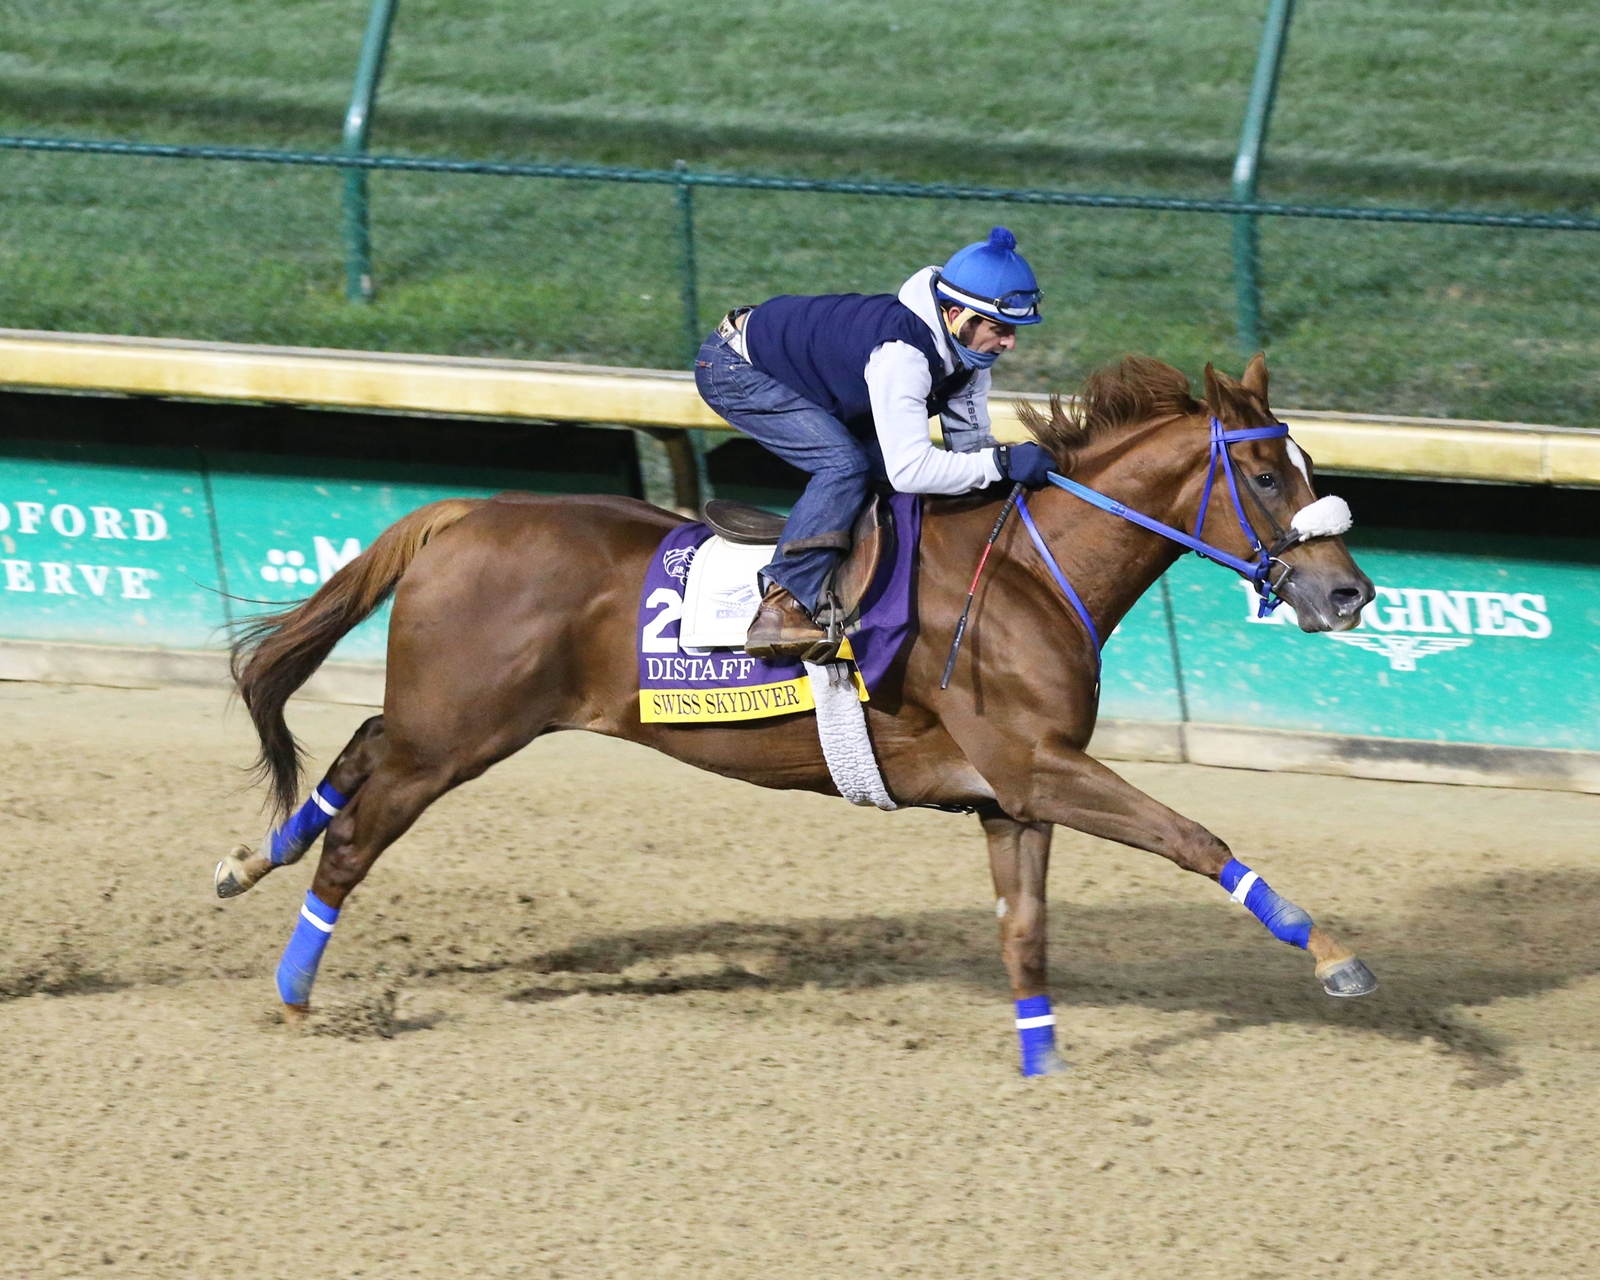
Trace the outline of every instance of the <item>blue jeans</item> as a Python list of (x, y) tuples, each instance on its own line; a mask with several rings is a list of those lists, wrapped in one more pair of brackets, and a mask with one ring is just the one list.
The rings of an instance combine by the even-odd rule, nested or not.
[(788, 518), (776, 554), (763, 573), (764, 578), (787, 589), (808, 611), (814, 612), (821, 591), (841, 553), (829, 550), (812, 550), (784, 556), (781, 547), (786, 542), (834, 532), (849, 532), (866, 499), (873, 479), (887, 479), (877, 441), (861, 442), (835, 417), (753, 366), (734, 351), (723, 338), (715, 334), (702, 345), (695, 367), (696, 383), (704, 400), (722, 417), (811, 478)]

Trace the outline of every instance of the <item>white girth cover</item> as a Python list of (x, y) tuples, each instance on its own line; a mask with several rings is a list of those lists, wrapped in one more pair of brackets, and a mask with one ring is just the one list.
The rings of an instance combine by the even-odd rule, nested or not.
[[(719, 648), (741, 649), (761, 598), (756, 576), (772, 557), (773, 547), (731, 543), (716, 535), (700, 546), (691, 563), (685, 586), (684, 612), (680, 626), (680, 644), (685, 651)], [(804, 663), (811, 684), (820, 741), (831, 776), (841, 795), (853, 804), (891, 810), (899, 808), (888, 793), (876, 762), (861, 703), (861, 692), (849, 661), (822, 664)]]
[(876, 762), (851, 664), (844, 662), (817, 664), (805, 664), (816, 706), (816, 719), (823, 752), (832, 778), (841, 795), (856, 806), (874, 805), (882, 810), (890, 811), (899, 808), (888, 793)]

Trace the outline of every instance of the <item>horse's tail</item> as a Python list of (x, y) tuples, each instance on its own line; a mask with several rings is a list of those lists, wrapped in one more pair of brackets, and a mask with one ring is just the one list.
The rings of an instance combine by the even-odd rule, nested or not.
[(257, 781), (270, 781), (275, 818), (287, 817), (298, 799), (303, 750), (287, 726), (283, 711), (288, 698), (310, 678), (342, 637), (376, 610), (388, 597), (420, 549), (432, 537), (454, 525), (481, 504), (481, 500), (449, 499), (423, 506), (390, 526), (360, 555), (337, 571), (313, 596), (293, 608), (252, 619), (238, 628), (231, 644), (231, 669), (235, 686), (254, 723), (261, 743), (254, 770)]

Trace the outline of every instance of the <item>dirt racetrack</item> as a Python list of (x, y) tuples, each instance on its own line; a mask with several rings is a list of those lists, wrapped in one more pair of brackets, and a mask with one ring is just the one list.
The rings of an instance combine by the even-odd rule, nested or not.
[[(819, 797), (772, 794), (695, 772), (641, 749), (575, 734), (545, 740), (436, 806), (351, 899), (328, 954), (309, 1030), (279, 1025), (271, 977), (314, 858), (226, 905), (211, 896), (211, 866), (231, 842), (260, 836), (257, 795), (241, 791), (247, 727), (216, 693), (0, 685), (0, 1276), (767, 1276), (1423, 1277), (1600, 1275), (1600, 798), (1139, 765), (1119, 766), (1138, 784), (1214, 828), (1275, 885), (1358, 946), (1384, 985), (1366, 1002), (1323, 997), (1304, 955), (1276, 943), (1214, 886), (1136, 853), (1061, 831), (1053, 863), (1053, 977), (1069, 1076), (1027, 1083), (1018, 1078), (983, 848), (974, 818), (923, 812), (882, 815)], [(365, 712), (297, 702), (290, 719), (324, 765)]]

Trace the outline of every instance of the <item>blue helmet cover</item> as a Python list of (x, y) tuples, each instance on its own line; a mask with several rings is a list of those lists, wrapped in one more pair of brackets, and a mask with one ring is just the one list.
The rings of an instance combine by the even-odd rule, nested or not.
[(955, 253), (937, 274), (935, 288), (941, 298), (1003, 323), (1022, 325), (1038, 323), (1042, 318), (1035, 307), (1033, 314), (1021, 316), (1001, 314), (995, 303), (1009, 295), (1014, 298), (1030, 294), (1037, 300), (1040, 291), (1035, 275), (1027, 262), (1016, 250), (1016, 238), (1008, 228), (998, 226), (993, 228), (987, 240), (967, 245)]

